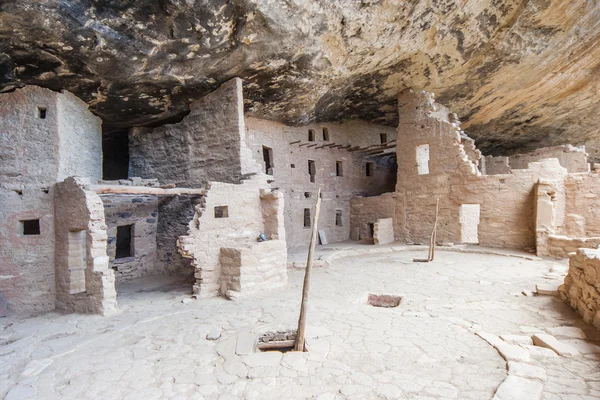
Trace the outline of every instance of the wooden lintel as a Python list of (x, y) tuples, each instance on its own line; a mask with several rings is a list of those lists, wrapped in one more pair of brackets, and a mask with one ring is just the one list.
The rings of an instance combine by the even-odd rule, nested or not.
[(307, 146), (311, 143), (303, 143), (299, 144), (299, 147), (306, 146)]
[(312, 145), (308, 145), (307, 148), (310, 148), (315, 147), (318, 145), (316, 144), (310, 144)]
[(289, 144), (291, 145), (301, 143), (301, 140), (297, 140), (297, 141), (290, 142)]
[(115, 194), (152, 195), (205, 195), (206, 191), (205, 189), (185, 188), (167, 188), (169, 189), (162, 188), (138, 186), (114, 185), (91, 185), (90, 189), (94, 191), (98, 194)]

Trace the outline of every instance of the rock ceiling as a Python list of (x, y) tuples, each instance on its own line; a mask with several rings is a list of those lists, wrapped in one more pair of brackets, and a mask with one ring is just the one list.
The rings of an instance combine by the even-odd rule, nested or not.
[(245, 84), (246, 110), (254, 115), (298, 125), (310, 122), (358, 118), (394, 125), (397, 119), (395, 94), (407, 87), (435, 92), (438, 99), (460, 115), (465, 129), (487, 154), (507, 154), (555, 144), (586, 144), (593, 155), (600, 157), (600, 3), (592, 0), (134, 0), (0, 0), (0, 90), (8, 91), (28, 83), (55, 89), (66, 89), (83, 98), (110, 128), (163, 123), (181, 118), (187, 110), (187, 105), (232, 77), (243, 77)]

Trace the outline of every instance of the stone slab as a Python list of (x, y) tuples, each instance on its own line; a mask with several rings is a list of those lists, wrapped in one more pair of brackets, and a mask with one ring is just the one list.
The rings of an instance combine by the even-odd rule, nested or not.
[(541, 347), (549, 348), (561, 356), (568, 357), (575, 357), (580, 355), (579, 351), (578, 351), (573, 347), (565, 343), (558, 341), (554, 336), (546, 334), (535, 334), (532, 338), (535, 345)]
[(543, 384), (536, 380), (528, 379), (514, 375), (509, 375), (498, 388), (492, 400), (539, 400), (543, 388)]

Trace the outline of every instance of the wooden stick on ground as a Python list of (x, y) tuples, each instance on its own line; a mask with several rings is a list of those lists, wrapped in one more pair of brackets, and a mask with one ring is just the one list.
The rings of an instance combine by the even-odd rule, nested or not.
[(309, 248), (306, 268), (304, 280), (300, 314), (298, 322), (298, 326), (294, 350), (297, 351), (304, 351), (305, 343), (305, 339), (306, 317), (308, 301), (308, 296), (310, 285), (310, 279), (318, 230), (317, 224), (320, 210), (321, 196), (321, 191), (319, 188), (317, 195), (317, 199), (312, 227), (311, 238)]
[(430, 243), (428, 253), (428, 257), (425, 259), (417, 258), (413, 258), (413, 262), (429, 262), (433, 261), (435, 252), (435, 245), (437, 233), (437, 227), (439, 215), (439, 197), (436, 203), (436, 215), (432, 232), (430, 239)]

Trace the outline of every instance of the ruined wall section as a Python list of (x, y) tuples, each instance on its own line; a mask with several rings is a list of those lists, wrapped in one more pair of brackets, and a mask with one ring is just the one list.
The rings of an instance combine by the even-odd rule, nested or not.
[(568, 221), (564, 231), (558, 231), (569, 236), (584, 237), (600, 237), (600, 174), (596, 172), (588, 174), (580, 174), (570, 175), (565, 179), (566, 202), (565, 211)]
[(255, 172), (251, 167), (247, 150), (242, 151), (245, 132), (244, 128), (242, 87), (240, 78), (235, 78), (223, 84), (219, 89), (190, 104), (190, 113), (179, 123), (164, 126), (150, 130), (146, 128), (133, 128), (130, 132), (130, 175), (145, 178), (158, 178), (161, 183), (193, 188), (202, 187), (209, 181), (239, 183), (244, 174)]
[(107, 254), (107, 234), (102, 200), (95, 192), (85, 189), (89, 181), (78, 178), (69, 178), (56, 185), (55, 200), (56, 240), (56, 305), (58, 309), (73, 312), (109, 315), (116, 310), (115, 276), (109, 265), (109, 258)]
[(559, 287), (560, 296), (564, 300), (581, 315), (586, 323), (593, 324), (596, 328), (600, 329), (600, 293), (598, 289), (600, 286), (600, 250), (594, 249), (580, 249), (575, 253), (570, 256), (568, 273), (564, 280), (564, 284)]
[[(65, 119), (82, 117), (83, 122), (75, 127), (83, 145), (92, 148), (101, 135), (98, 119), (89, 112), (85, 103), (78, 101), (69, 93), (59, 93), (33, 86), (0, 95), (0, 242), (3, 250), (0, 254), (0, 264), (3, 268), (0, 284), (0, 293), (8, 305), (9, 313), (29, 313), (55, 309), (55, 272), (54, 268), (55, 250), (54, 185), (59, 178), (61, 166), (65, 165), (64, 171), (90, 173), (99, 168), (96, 161), (102, 157), (100, 153), (89, 161), (81, 157), (76, 148), (63, 147), (60, 131)], [(24, 221), (39, 221), (39, 233), (24, 234)], [(65, 160), (74, 160), (67, 169)]]
[[(334, 145), (370, 146), (381, 143), (381, 134), (385, 134), (388, 142), (394, 140), (396, 135), (393, 128), (361, 121), (348, 121), (340, 123), (313, 124), (301, 127), (290, 127), (276, 122), (246, 117), (247, 144), (251, 148), (255, 161), (261, 165), (263, 171), (267, 172), (263, 154), (263, 146), (272, 149), (272, 160), (271, 173), (274, 181), (272, 185), (283, 191), (285, 196), (285, 216), (286, 238), (289, 247), (307, 246), (310, 239), (310, 226), (305, 226), (305, 209), (313, 208), (318, 188), (322, 189), (322, 200), (320, 216), (318, 224), (320, 230), (324, 230), (329, 242), (336, 242), (349, 239), (351, 226), (350, 209), (350, 199), (357, 195), (376, 195), (394, 190), (396, 164), (387, 157), (366, 157), (357, 152), (350, 152), (344, 149), (330, 147)], [(308, 160), (315, 161), (314, 183), (310, 179)], [(372, 162), (374, 167), (373, 176), (366, 176), (366, 162)], [(336, 162), (341, 162), (341, 176), (337, 176)], [(314, 133), (314, 141), (309, 141), (309, 129)], [(323, 132), (324, 127), (329, 139), (324, 141)], [(341, 217), (336, 217), (336, 213), (341, 213)]]
[[(103, 202), (108, 238), (108, 245), (107, 250), (111, 267), (115, 272), (116, 282), (123, 282), (149, 275), (155, 275), (162, 274), (162, 269), (157, 269), (156, 261), (157, 253), (157, 245), (158, 197), (149, 195), (99, 195)], [(117, 230), (118, 226), (130, 226), (131, 236), (130, 256), (117, 258)]]
[[(183, 256), (190, 259), (195, 269), (195, 276), (194, 293), (200, 297), (211, 297), (228, 290), (232, 287), (224, 283), (222, 276), (232, 276), (229, 270), (223, 275), (221, 257), (221, 248), (248, 249), (254, 249), (258, 237), (265, 229), (261, 192), (271, 191), (266, 175), (259, 174), (239, 184), (231, 184), (219, 182), (210, 182), (204, 202), (197, 206), (197, 213), (189, 224), (188, 235), (179, 238), (179, 247)], [(287, 256), (279, 259), (279, 267), (285, 271)], [(267, 268), (263, 279), (268, 280), (271, 268)], [(229, 266), (236, 264), (225, 259), (225, 264)], [(259, 279), (254, 274), (255, 283), (259, 284)], [(281, 243), (285, 249), (285, 240), (281, 240)], [(280, 215), (276, 211), (275, 216)]]
[(565, 145), (541, 148), (529, 153), (520, 154), (514, 155), (509, 157), (509, 163), (512, 169), (527, 169), (529, 163), (539, 161), (548, 158), (555, 158), (559, 160), (560, 165), (567, 169), (568, 173), (586, 173), (590, 171), (590, 167), (587, 158), (587, 154), (585, 150), (585, 146), (573, 146), (569, 144)]
[(379, 196), (369, 197), (364, 197), (358, 196), (351, 199), (350, 203), (351, 215), (350, 213), (351, 227), (351, 239), (355, 240), (372, 239), (371, 227), (380, 219), (393, 218), (392, 224), (395, 231), (397, 224), (395, 220), (396, 202), (396, 193), (387, 193)]
[(509, 164), (509, 157), (505, 157), (499, 156), (498, 157), (492, 156), (484, 156), (482, 164), (482, 173), (485, 175), (489, 175), (508, 174), (511, 172), (511, 168)]
[(456, 176), (462, 179), (473, 178), (480, 175), (476, 164), (470, 160), (461, 141), (461, 131), (458, 124), (450, 122), (448, 110), (435, 102), (431, 94), (423, 91), (417, 92), (409, 89), (399, 94), (399, 116), (397, 156), (398, 164), (398, 179), (396, 187), (397, 199), (396, 220), (397, 226), (396, 233), (398, 240), (410, 243), (426, 243), (431, 234), (436, 212), (436, 199), (440, 199), (437, 237), (439, 241), (460, 242), (459, 208), (460, 204), (451, 199), (452, 183), (451, 179)]

